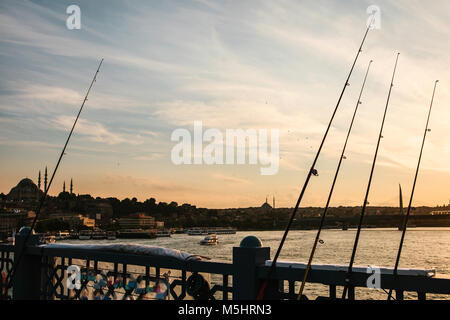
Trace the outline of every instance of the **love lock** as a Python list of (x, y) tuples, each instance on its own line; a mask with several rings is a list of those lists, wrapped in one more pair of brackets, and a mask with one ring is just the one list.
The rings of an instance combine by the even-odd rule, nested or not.
[(190, 295), (196, 300), (208, 300), (210, 297), (210, 287), (208, 282), (202, 276), (197, 273), (194, 273), (187, 279), (186, 284), (186, 292)]

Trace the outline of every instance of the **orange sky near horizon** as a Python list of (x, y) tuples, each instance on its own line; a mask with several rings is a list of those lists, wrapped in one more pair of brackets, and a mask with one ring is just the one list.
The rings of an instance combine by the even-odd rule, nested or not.
[[(73, 177), (75, 193), (106, 197), (147, 199), (151, 197), (164, 202), (190, 203), (199, 207), (225, 208), (258, 206), (275, 195), (277, 207), (293, 207), (326, 127), (364, 32), (369, 1), (347, 2), (326, 1), (303, 3), (288, 0), (282, 3), (263, 1), (257, 6), (239, 2), (232, 4), (196, 1), (153, 4), (143, 1), (127, 4), (111, 3), (107, 9), (101, 4), (82, 0), (78, 2), (82, 12), (81, 30), (67, 30), (65, 4), (44, 5), (26, 1), (6, 1), (1, 5), (0, 34), (0, 73), (0, 191), (6, 194), (25, 176), (37, 183), (38, 170), (43, 175), (45, 166), (52, 171), (88, 85), (101, 57), (105, 60), (49, 194), (56, 196)], [(301, 206), (324, 207), (368, 62), (374, 60), (338, 180), (331, 206), (362, 206), (397, 50), (401, 53), (369, 200), (373, 206), (398, 206), (398, 187), (401, 183), (405, 204), (409, 198), (434, 83), (439, 78), (438, 86), (413, 204), (429, 206), (448, 204), (450, 200), (450, 108), (450, 69), (448, 16), (450, 1), (380, 1), (381, 29), (370, 32), (316, 167), (321, 175), (312, 179)], [(227, 165), (175, 165), (171, 159), (171, 152), (176, 143), (170, 139), (175, 129), (185, 129), (192, 133), (194, 121), (202, 121), (204, 129), (216, 129), (224, 134), (227, 129), (279, 129), (280, 162), (277, 175), (261, 176), (261, 164)]]

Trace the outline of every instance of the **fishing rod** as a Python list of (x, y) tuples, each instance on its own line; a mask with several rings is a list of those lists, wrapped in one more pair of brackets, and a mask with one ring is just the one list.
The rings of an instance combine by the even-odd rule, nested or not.
[(390, 100), (394, 80), (400, 53), (397, 54), (397, 55), (393, 73), (388, 95), (383, 117), (379, 134), (375, 153), (370, 174), (369, 180), (361, 213), (357, 231), (350, 261), (348, 268), (347, 275), (345, 282), (346, 282), (343, 290), (342, 299), (345, 299), (348, 289), (350, 282), (350, 278), (352, 274), (352, 270), (357, 248), (362, 225), (368, 201), (369, 194), (374, 171), (378, 154), (378, 152), (381, 140), (383, 137), (383, 131), (387, 112)]
[(316, 154), (314, 160), (308, 173), (306, 179), (302, 188), (295, 207), (291, 215), (279, 245), (277, 251), (273, 260), (266, 279), (261, 286), (260, 290), (257, 297), (258, 300), (262, 300), (264, 296), (264, 292), (275, 269), (277, 261), (282, 249), (295, 216), (301, 202), (310, 180), (312, 175), (318, 176), (318, 173), (315, 167), (333, 121), (338, 109), (347, 87), (350, 85), (349, 81), (361, 52), (369, 31), (372, 27), (375, 17), (374, 13), (372, 19), (366, 30), (363, 38), (344, 85), (328, 125)]
[(339, 173), (342, 163), (345, 158), (345, 153), (347, 145), (353, 126), (356, 115), (359, 107), (362, 103), (361, 99), (365, 86), (366, 82), (370, 69), (373, 60), (370, 60), (363, 82), (361, 89), (354, 111), (353, 115), (347, 134), (346, 138), (339, 161), (332, 184), (325, 208), (322, 214), (319, 226), (309, 259), (305, 272), (304, 276), (297, 299), (300, 300), (302, 296), (306, 283), (307, 279), (318, 243), (320, 239), (320, 236), (328, 209)]
[(48, 194), (51, 185), (64, 154), (67, 146), (72, 135), (78, 120), (85, 104), (88, 99), (89, 94), (99, 72), (104, 59), (101, 59), (100, 63), (91, 82), (84, 99), (79, 110), (70, 132), (67, 138), (63, 148), (59, 156), (57, 163), (50, 179), (47, 187), (43, 195), (40, 200), (34, 219), (30, 228), (30, 232), (27, 233), (23, 243), (24, 244), (18, 254), (17, 259), (15, 256), (15, 262), (7, 278), (9, 278), (7, 288), (11, 286), (13, 280), (18, 266), (25, 251), (26, 245), (33, 230), (35, 226), (40, 213), (42, 209)]
[(402, 189), (400, 183), (399, 185), (399, 194), (400, 210), (400, 214), (403, 219), (404, 217), (404, 213), (403, 202)]
[(440, 80), (436, 80), (434, 86), (432, 97), (430, 105), (425, 129), (422, 143), (419, 157), (416, 169), (415, 176), (412, 189), (408, 207), (407, 212), (404, 218), (403, 223), (402, 230), (402, 234), (398, 251), (394, 269), (393, 274), (394, 278), (393, 279), (393, 284), (390, 289), (388, 296), (388, 300), (391, 300), (394, 285), (398, 277), (398, 268), (402, 250), (405, 236), (407, 228), (408, 219), (410, 215), (411, 208), (415, 189), (422, 157), (424, 147), (427, 133), (431, 131), (428, 127), (436, 90), (437, 85)]

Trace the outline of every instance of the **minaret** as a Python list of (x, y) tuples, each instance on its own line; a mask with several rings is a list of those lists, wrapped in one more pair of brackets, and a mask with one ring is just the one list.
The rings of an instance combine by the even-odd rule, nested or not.
[(45, 168), (44, 183), (44, 192), (47, 192), (47, 165)]
[(38, 182), (38, 187), (40, 191), (41, 188), (41, 172), (39, 169)]
[(63, 183), (63, 191), (65, 194), (65, 180)]
[(70, 188), (70, 194), (73, 194), (73, 180), (71, 177)]
[(273, 196), (273, 209), (275, 209), (275, 196)]
[(266, 195), (266, 202), (264, 203), (268, 204), (268, 197)]

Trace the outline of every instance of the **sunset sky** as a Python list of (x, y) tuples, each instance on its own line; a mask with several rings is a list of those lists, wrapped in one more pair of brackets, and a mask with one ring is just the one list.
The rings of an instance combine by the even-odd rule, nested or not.
[[(309, 1), (295, 0), (269, 1), (81, 1), (41, 1), (7, 0), (0, 3), (0, 192), (7, 193), (25, 176), (37, 182), (38, 171), (48, 167), (51, 173), (100, 58), (105, 60), (50, 192), (55, 196), (73, 177), (75, 193), (144, 200), (153, 197), (160, 201), (173, 201), (213, 208), (258, 206), (275, 194), (278, 208), (294, 206), (365, 30), (368, 5), (378, 5), (381, 10), (381, 29), (370, 32), (318, 164), (319, 177), (314, 177), (301, 206), (324, 206), (368, 62), (374, 60), (341, 172), (331, 206), (357, 206), (362, 204), (397, 51), (401, 54), (369, 201), (371, 205), (398, 205), (398, 183), (404, 189), (404, 198), (409, 198), (434, 82), (439, 80), (430, 126), (432, 130), (427, 139), (414, 201), (415, 205), (441, 205), (450, 201), (450, 41), (450, 2), (446, 0), (361, 1)], [(260, 165), (173, 165), (170, 156), (175, 143), (170, 138), (174, 129), (185, 128), (192, 132), (194, 121), (202, 121), (204, 129), (280, 129), (280, 168), (275, 176), (260, 176)], [(81, 30), (67, 30), (66, 7), (76, 3), (81, 9)]]

